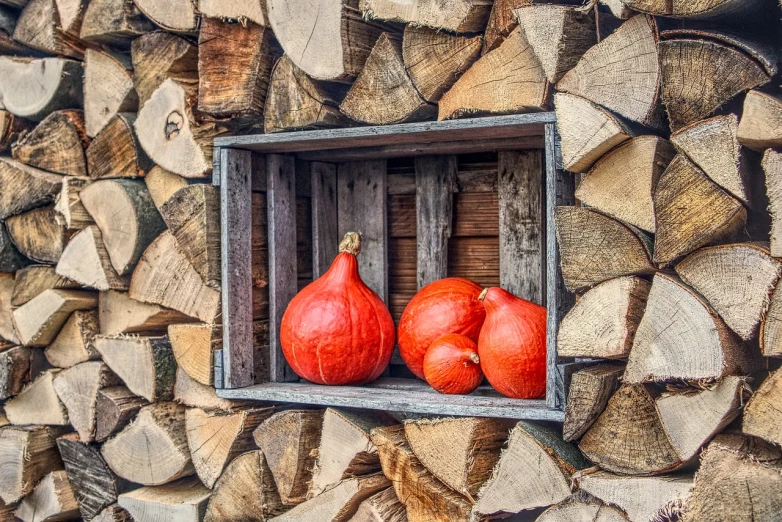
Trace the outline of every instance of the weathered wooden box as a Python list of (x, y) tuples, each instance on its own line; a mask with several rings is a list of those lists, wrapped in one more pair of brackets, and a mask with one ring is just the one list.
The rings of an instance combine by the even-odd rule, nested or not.
[[(556, 332), (561, 318), (573, 302), (561, 281), (552, 216), (555, 206), (573, 203), (573, 177), (562, 173), (557, 166), (558, 149), (554, 113), (531, 114), (437, 122), (223, 138), (216, 139), (214, 182), (222, 188), (223, 320), (224, 330), (223, 350), (216, 352), (216, 381), (220, 397), (449, 415), (487, 416), (548, 420), (563, 420), (568, 366), (556, 356)], [(485, 286), (498, 285), (548, 308), (548, 383), (546, 400), (520, 400), (505, 398), (486, 385), (467, 397), (441, 395), (413, 376), (396, 355), (387, 376), (367, 386), (331, 387), (302, 382), (285, 362), (278, 340), (278, 328), (286, 307), (300, 286), (298, 265), (306, 265), (307, 276), (317, 277), (327, 269), (336, 254), (340, 237), (348, 230), (360, 231), (364, 239), (359, 262), (362, 279), (387, 301), (396, 322), (417, 288), (442, 277), (462, 275)], [(268, 243), (268, 280), (269, 354), (259, 352), (253, 345), (252, 227), (264, 218), (253, 213), (252, 189), (261, 186), (265, 189)], [(306, 212), (297, 209), (297, 191), (307, 193)], [(301, 253), (302, 236), (313, 245)]]

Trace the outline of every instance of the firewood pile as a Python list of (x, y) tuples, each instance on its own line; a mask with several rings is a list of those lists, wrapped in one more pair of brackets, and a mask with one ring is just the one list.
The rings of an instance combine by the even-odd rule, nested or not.
[[(780, 9), (774, 0), (601, 0), (600, 5), (533, 0), (0, 0), (0, 401), (0, 521), (327, 521), (378, 522), (479, 521), (500, 518), (547, 521), (780, 520), (782, 506), (782, 257), (782, 94), (778, 72)], [(580, 297), (562, 323), (557, 341), (560, 356), (584, 363), (572, 376), (564, 426), (481, 418), (426, 418), (344, 409), (309, 409), (220, 399), (214, 389), (214, 351), (221, 347), (220, 191), (210, 184), (215, 136), (391, 124), (555, 109), (564, 168), (577, 177), (578, 206), (558, 208), (555, 219), (565, 285)], [(254, 193), (253, 316), (256, 345), (268, 345), (265, 198)], [(311, 258), (308, 231), (301, 230), (302, 250)], [(304, 262), (300, 282), (313, 279)]]

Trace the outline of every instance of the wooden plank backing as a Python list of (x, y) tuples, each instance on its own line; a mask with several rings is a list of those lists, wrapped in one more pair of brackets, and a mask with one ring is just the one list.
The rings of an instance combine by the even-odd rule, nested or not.
[(252, 339), (252, 290), (251, 261), (251, 198), (252, 154), (247, 151), (223, 148), (220, 152), (222, 165), (221, 206), (222, 210), (221, 231), (223, 238), (231, 237), (230, 241), (222, 241), (222, 314), (224, 318), (223, 366), (224, 374), (222, 385), (228, 388), (237, 388), (254, 384), (254, 357)]
[(340, 241), (337, 220), (337, 168), (334, 163), (312, 162), (311, 167), (312, 234), (313, 252), (313, 277), (318, 278), (328, 269), (338, 252), (338, 246)]
[(362, 237), (361, 252), (358, 257), (359, 270), (363, 281), (385, 301), (388, 295), (387, 276), (387, 247), (388, 237), (387, 232), (386, 161), (381, 159), (373, 161), (340, 163), (338, 167), (337, 186), (338, 229), (340, 238), (350, 231), (359, 232)]
[(296, 163), (294, 157), (270, 153), (267, 157), (267, 204), (268, 226), (269, 290), (270, 333), (269, 337), (270, 353), (270, 378), (272, 382), (283, 382), (297, 380), (298, 378), (286, 361), (283, 354), (279, 336), (281, 320), (285, 310), (297, 291), (296, 193), (295, 189)]
[(537, 149), (525, 151), (499, 152), (498, 159), (499, 233), (500, 237), (500, 279), (502, 287), (517, 296), (541, 305), (545, 305), (545, 248), (544, 191), (543, 153)]
[(416, 170), (416, 210), (417, 232), (417, 285), (419, 289), (434, 281), (448, 276), (448, 242), (452, 234), (453, 212), (453, 196), (458, 170), (458, 158), (452, 155), (448, 156), (426, 156), (417, 158), (415, 162)]

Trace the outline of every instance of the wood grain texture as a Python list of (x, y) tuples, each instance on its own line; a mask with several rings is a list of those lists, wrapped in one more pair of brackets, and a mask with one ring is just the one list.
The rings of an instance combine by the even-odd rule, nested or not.
[(454, 156), (432, 156), (417, 158), (415, 162), (416, 176), (417, 266), (417, 288), (421, 288), (448, 275), (448, 243), (452, 234), (453, 214), (453, 193), (455, 189), (458, 166), (458, 158)]
[(324, 274), (338, 254), (339, 235), (338, 230), (337, 199), (337, 167), (333, 164), (314, 161), (311, 165), (311, 185), (313, 268), (313, 279), (317, 278)]

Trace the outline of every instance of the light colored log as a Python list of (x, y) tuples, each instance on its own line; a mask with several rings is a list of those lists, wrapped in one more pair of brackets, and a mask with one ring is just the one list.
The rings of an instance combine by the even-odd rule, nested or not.
[(197, 9), (197, 0), (133, 0), (137, 7), (155, 24), (161, 28), (168, 31), (180, 33), (189, 34), (197, 32), (200, 19), (200, 15)]
[(19, 426), (36, 424), (41, 425), (64, 426), (70, 424), (66, 409), (58, 397), (53, 385), (53, 381), (60, 371), (59, 369), (52, 369), (45, 372), (24, 388), (17, 396), (5, 403), (4, 410), (10, 423)]
[(129, 276), (119, 276), (111, 263), (110, 257), (104, 244), (101, 232), (97, 226), (93, 225), (81, 231), (72, 238), (65, 249), (57, 265), (57, 273), (84, 286), (103, 291), (112, 290), (127, 290), (129, 286)]
[(732, 15), (742, 14), (756, 3), (751, 1), (731, 0), (698, 0), (694, 1), (682, 0), (623, 0), (624, 4), (633, 10), (645, 12), (660, 16), (671, 16), (677, 18), (709, 19)]
[(13, 291), (10, 302), (12, 306), (17, 307), (23, 305), (47, 289), (76, 289), (79, 285), (56, 274), (54, 267), (46, 265), (31, 265), (16, 272), (16, 276), (14, 280)]
[(738, 141), (743, 145), (755, 150), (760, 150), (782, 146), (782, 101), (776, 96), (755, 90), (750, 90), (745, 97), (742, 114), (737, 131)]
[(563, 430), (563, 438), (567, 441), (573, 441), (579, 439), (591, 426), (603, 412), (610, 398), (620, 385), (620, 380), (624, 370), (622, 366), (611, 364), (600, 364), (579, 371), (573, 374), (568, 393)]
[(168, 78), (193, 85), (198, 84), (198, 55), (197, 46), (183, 38), (165, 31), (157, 31), (142, 36), (134, 40), (131, 46), (134, 85), (139, 101), (139, 107), (143, 107), (154, 91)]
[(78, 39), (82, 16), (82, 2), (78, 0), (30, 0), (19, 15), (13, 34), (14, 40), (32, 48), (48, 54), (61, 55), (79, 59), (83, 58), (84, 44)]
[(15, 516), (24, 522), (53, 522), (78, 518), (80, 514), (77, 502), (66, 472), (62, 470), (50, 472), (38, 483), (32, 493), (24, 498), (15, 512)]
[(72, 312), (79, 310), (89, 310), (95, 308), (97, 304), (97, 296), (92, 292), (73, 290), (50, 289), (43, 292), (29, 302), (13, 311), (13, 320), (22, 345), (39, 347), (46, 346), (53, 341)]
[(82, 189), (89, 185), (91, 181), (86, 178), (79, 178), (68, 176), (62, 178), (62, 184), (61, 189), (56, 198), (55, 209), (59, 215), (58, 220), (70, 231), (81, 230), (93, 224), (94, 221), (81, 202), (80, 194)]
[(18, 345), (20, 341), (13, 322), (12, 310), (13, 292), (15, 285), (14, 273), (0, 273), (0, 337), (9, 343)]
[(147, 337), (119, 335), (115, 336), (101, 336), (95, 338), (95, 347), (106, 363), (124, 382), (131, 391), (151, 402), (171, 400), (173, 396), (173, 390), (177, 366), (167, 337)]
[(480, 32), (485, 28), (492, 6), (492, 0), (454, 0), (448, 3), (434, 2), (430, 0), (361, 0), (360, 8), (367, 17), (431, 27), (440, 30), (445, 30), (460, 33)]
[(44, 352), (47, 361), (54, 366), (62, 368), (69, 368), (92, 359), (99, 358), (99, 354), (94, 346), (94, 339), (98, 331), (98, 313), (94, 310), (88, 311), (76, 311), (72, 313), (53, 342), (48, 346)]
[(55, 201), (55, 196), (61, 189), (63, 177), (30, 167), (9, 158), (0, 158), (0, 183), (4, 187), (0, 196), (0, 220)]
[(196, 321), (182, 313), (153, 304), (146, 303), (132, 299), (127, 293), (111, 291), (100, 293), (98, 308), (100, 320), (100, 331), (101, 335), (135, 334), (148, 335), (165, 333), (169, 325), (173, 323), (184, 323)]
[(265, 0), (238, 0), (230, 2), (226, 2), (222, 0), (199, 0), (199, 10), (202, 16), (206, 17), (236, 20), (244, 23), (250, 21), (262, 26), (268, 26), (268, 21), (266, 11), (267, 9)]
[[(149, 20), (145, 18), (132, 0), (91, 0), (87, 6), (81, 25), (80, 38), (86, 41), (114, 47), (127, 48), (133, 39), (153, 30), (154, 26)], [(89, 56), (89, 48), (84, 55)]]
[(744, 409), (742, 429), (744, 433), (761, 438), (778, 445), (782, 444), (782, 425), (780, 421), (782, 417), (778, 407), (779, 401), (782, 396), (782, 371), (776, 370), (766, 377), (751, 398)]
[(771, 217), (770, 243), (771, 255), (775, 257), (782, 257), (782, 153), (770, 149), (765, 152), (763, 157), (762, 164), (765, 173), (767, 197), (769, 201), (768, 210)]
[(392, 486), (378, 493), (363, 501), (354, 515), (349, 522), (407, 522), (406, 508), (399, 500)]
[(14, 159), (22, 163), (54, 173), (83, 177), (87, 175), (87, 166), (85, 150), (90, 142), (85, 130), (84, 113), (78, 110), (63, 110), (51, 113), (38, 124), (33, 130), (21, 137), (12, 147), (12, 154)]
[(492, 9), (485, 31), (483, 53), (489, 52), (499, 46), (502, 42), (518, 25), (518, 21), (515, 15), (514, 11), (518, 8), (524, 7), (532, 4), (534, 0), (495, 0), (493, 4)]
[(213, 386), (201, 384), (190, 377), (182, 368), (177, 368), (174, 392), (174, 397), (176, 401), (186, 406), (193, 408), (200, 408), (206, 410), (216, 410), (229, 411), (235, 408), (243, 405), (243, 401), (234, 401), (217, 397), (216, 391)]
[(169, 199), (179, 190), (187, 186), (187, 180), (181, 176), (170, 172), (158, 166), (154, 166), (146, 175), (144, 179), (148, 190), (156, 207), (159, 210), (165, 202)]
[(164, 521), (177, 522), (200, 522), (210, 496), (211, 492), (194, 477), (183, 479), (173, 483), (157, 487), (145, 487), (120, 495), (118, 499), (119, 505), (127, 510), (136, 522), (160, 522)]
[(60, 400), (67, 410), (69, 422), (76, 430), (81, 441), (90, 442), (94, 440), (96, 425), (96, 409), (97, 395), (100, 389), (111, 386), (115, 386), (120, 383), (119, 378), (109, 370), (107, 366), (99, 361), (82, 363), (58, 373), (53, 382), (53, 386)]
[(62, 428), (54, 428), (30, 425), (32, 426), (7, 426), (0, 429), (0, 460), (3, 464), (0, 473), (0, 498), (7, 504), (14, 503), (31, 492), (40, 479), (50, 472), (63, 469), (62, 462), (59, 456), (55, 440), (62, 433)]
[(67, 231), (64, 225), (60, 223), (59, 214), (55, 211), (54, 206), (37, 208), (5, 219), (5, 226), (12, 241), (22, 255), (34, 261), (45, 263), (57, 263), (61, 256), (68, 239)]
[(82, 88), (82, 63), (77, 61), (59, 58), (27, 59), (13, 59), (9, 57), (0, 57), (0, 78), (16, 77), (16, 82), (4, 82), (0, 87), (4, 109), (17, 116), (39, 121), (43, 119), (52, 112), (60, 109), (79, 108), (82, 104), (83, 97)]

